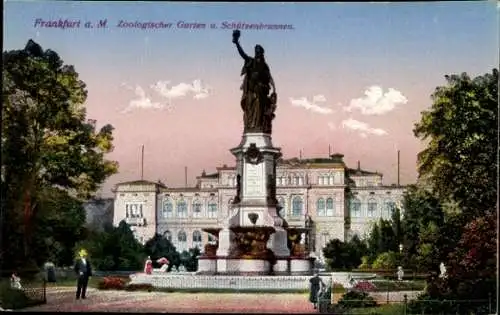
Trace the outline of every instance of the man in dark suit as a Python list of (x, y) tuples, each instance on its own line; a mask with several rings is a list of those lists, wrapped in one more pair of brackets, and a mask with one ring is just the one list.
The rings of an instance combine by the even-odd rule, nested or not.
[(79, 257), (76, 261), (74, 269), (78, 277), (77, 285), (76, 298), (77, 300), (81, 298), (84, 299), (86, 298), (86, 291), (89, 279), (92, 275), (92, 271), (90, 262), (87, 258), (87, 254), (85, 250), (80, 250)]

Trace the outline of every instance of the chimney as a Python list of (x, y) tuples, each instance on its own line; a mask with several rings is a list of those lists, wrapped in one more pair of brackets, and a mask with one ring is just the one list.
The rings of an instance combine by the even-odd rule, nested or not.
[(398, 150), (397, 153), (397, 185), (399, 188), (400, 184), (400, 150)]
[(357, 170), (360, 171), (361, 170), (360, 166), (360, 162), (358, 159), (357, 166)]
[(185, 185), (186, 189), (188, 185), (187, 182), (187, 174), (188, 170), (187, 172), (187, 166), (185, 166)]

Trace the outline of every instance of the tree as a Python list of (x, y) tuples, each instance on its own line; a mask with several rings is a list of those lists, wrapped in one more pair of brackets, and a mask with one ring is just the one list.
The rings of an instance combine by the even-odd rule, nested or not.
[[(421, 243), (420, 235), (431, 223), (441, 228), (444, 224), (444, 213), (440, 201), (433, 195), (431, 191), (420, 186), (409, 186), (403, 197), (403, 207), (405, 210), (401, 223), (404, 264), (408, 266), (419, 266), (418, 259), (419, 254), (423, 254), (427, 255), (425, 246), (421, 248), (419, 253), (419, 247)], [(441, 233), (442, 238), (439, 239), (443, 242), (438, 247), (440, 250), (440, 257), (443, 258), (450, 249), (446, 245), (445, 238), (448, 237)], [(457, 231), (450, 231), (451, 235), (456, 235)], [(438, 268), (438, 264), (433, 268)]]
[(328, 266), (332, 269), (349, 269), (358, 267), (362, 262), (361, 258), (366, 254), (367, 248), (364, 242), (363, 242), (355, 235), (351, 240), (347, 242), (343, 242), (338, 239), (333, 239), (327, 244), (323, 250), (324, 256), (327, 260)]
[(181, 263), (181, 256), (177, 251), (174, 245), (165, 237), (159, 234), (155, 234), (152, 238), (147, 241), (144, 246), (146, 254), (154, 260), (164, 257), (169, 260), (169, 265), (167, 271), (171, 271), (174, 266), (177, 268)]
[(196, 247), (194, 248), (190, 248), (189, 251), (183, 251), (180, 256), (181, 256), (181, 262), (184, 267), (185, 265), (186, 271), (193, 272), (194, 272), (198, 270), (198, 257), (199, 257), (201, 253), (200, 248)]
[(30, 259), (30, 242), (33, 238), (34, 220), (42, 202), (39, 192), (48, 187), (64, 190), (74, 197), (89, 198), (108, 177), (117, 172), (117, 162), (105, 160), (105, 154), (112, 150), (112, 125), (106, 125), (97, 131), (94, 123), (86, 120), (84, 104), (87, 96), (85, 85), (79, 78), (73, 66), (65, 65), (56, 52), (45, 49), (30, 39), (24, 49), (3, 52), (2, 125), (2, 181), (5, 213), (2, 219), (3, 224), (2, 229), (3, 247), (0, 257), (3, 261), (18, 266)]
[(138, 242), (129, 226), (125, 221), (121, 221), (118, 227), (114, 227), (106, 226), (103, 232), (94, 232), (92, 237), (78, 244), (75, 248), (76, 253), (82, 248), (86, 249), (96, 269), (103, 271), (135, 271), (142, 270), (145, 259), (144, 247)]
[(33, 242), (33, 246), (30, 252), (35, 255), (37, 265), (40, 265), (49, 260), (55, 263), (56, 265), (69, 266), (73, 264), (74, 252), (74, 247), (76, 243), (83, 240), (85, 236), (85, 211), (81, 202), (64, 191), (52, 188), (46, 188), (40, 194), (40, 199), (39, 210), (34, 219), (37, 223), (34, 230), (36, 237)]
[(429, 142), (427, 148), (418, 154), (419, 170), (419, 177), (425, 177), (434, 192), (441, 201), (451, 200), (459, 205), (466, 218), (480, 217), (486, 209), (493, 209), (496, 205), (496, 181), (498, 162), (497, 156), (498, 132), (498, 70), (494, 69), (491, 73), (473, 78), (466, 74), (445, 76), (447, 82), (446, 86), (437, 87), (432, 97), (433, 103), (431, 109), (423, 112), (421, 121), (415, 125), (414, 132), (416, 137)]

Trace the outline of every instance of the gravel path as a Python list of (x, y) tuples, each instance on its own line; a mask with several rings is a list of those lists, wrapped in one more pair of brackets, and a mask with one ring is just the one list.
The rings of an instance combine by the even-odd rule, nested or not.
[(316, 313), (309, 302), (307, 294), (267, 294), (245, 293), (238, 294), (222, 293), (173, 293), (151, 292), (103, 291), (99, 291), (95, 289), (88, 289), (87, 300), (74, 300), (74, 288), (50, 288), (47, 292), (47, 304), (26, 309), (22, 311), (49, 312), (166, 312), (213, 313), (221, 312), (234, 313)]

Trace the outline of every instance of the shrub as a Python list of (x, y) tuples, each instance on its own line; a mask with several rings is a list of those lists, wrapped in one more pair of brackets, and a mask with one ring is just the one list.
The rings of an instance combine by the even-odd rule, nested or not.
[(377, 304), (376, 302), (367, 292), (354, 291), (349, 291), (342, 296), (338, 303), (341, 306), (347, 308), (375, 307)]
[(125, 288), (126, 282), (122, 278), (114, 277), (104, 277), (98, 284), (98, 288), (101, 290), (122, 290)]
[(150, 292), (155, 288), (150, 284), (129, 284), (124, 288), (128, 291), (146, 291)]
[(397, 254), (394, 252), (389, 251), (381, 254), (376, 258), (372, 265), (373, 270), (374, 269), (393, 269), (397, 267), (398, 259)]
[(36, 304), (33, 300), (29, 298), (23, 290), (20, 290), (11, 288), (9, 281), (2, 281), (0, 284), (0, 304), (2, 308), (7, 309), (19, 309), (27, 307)]

